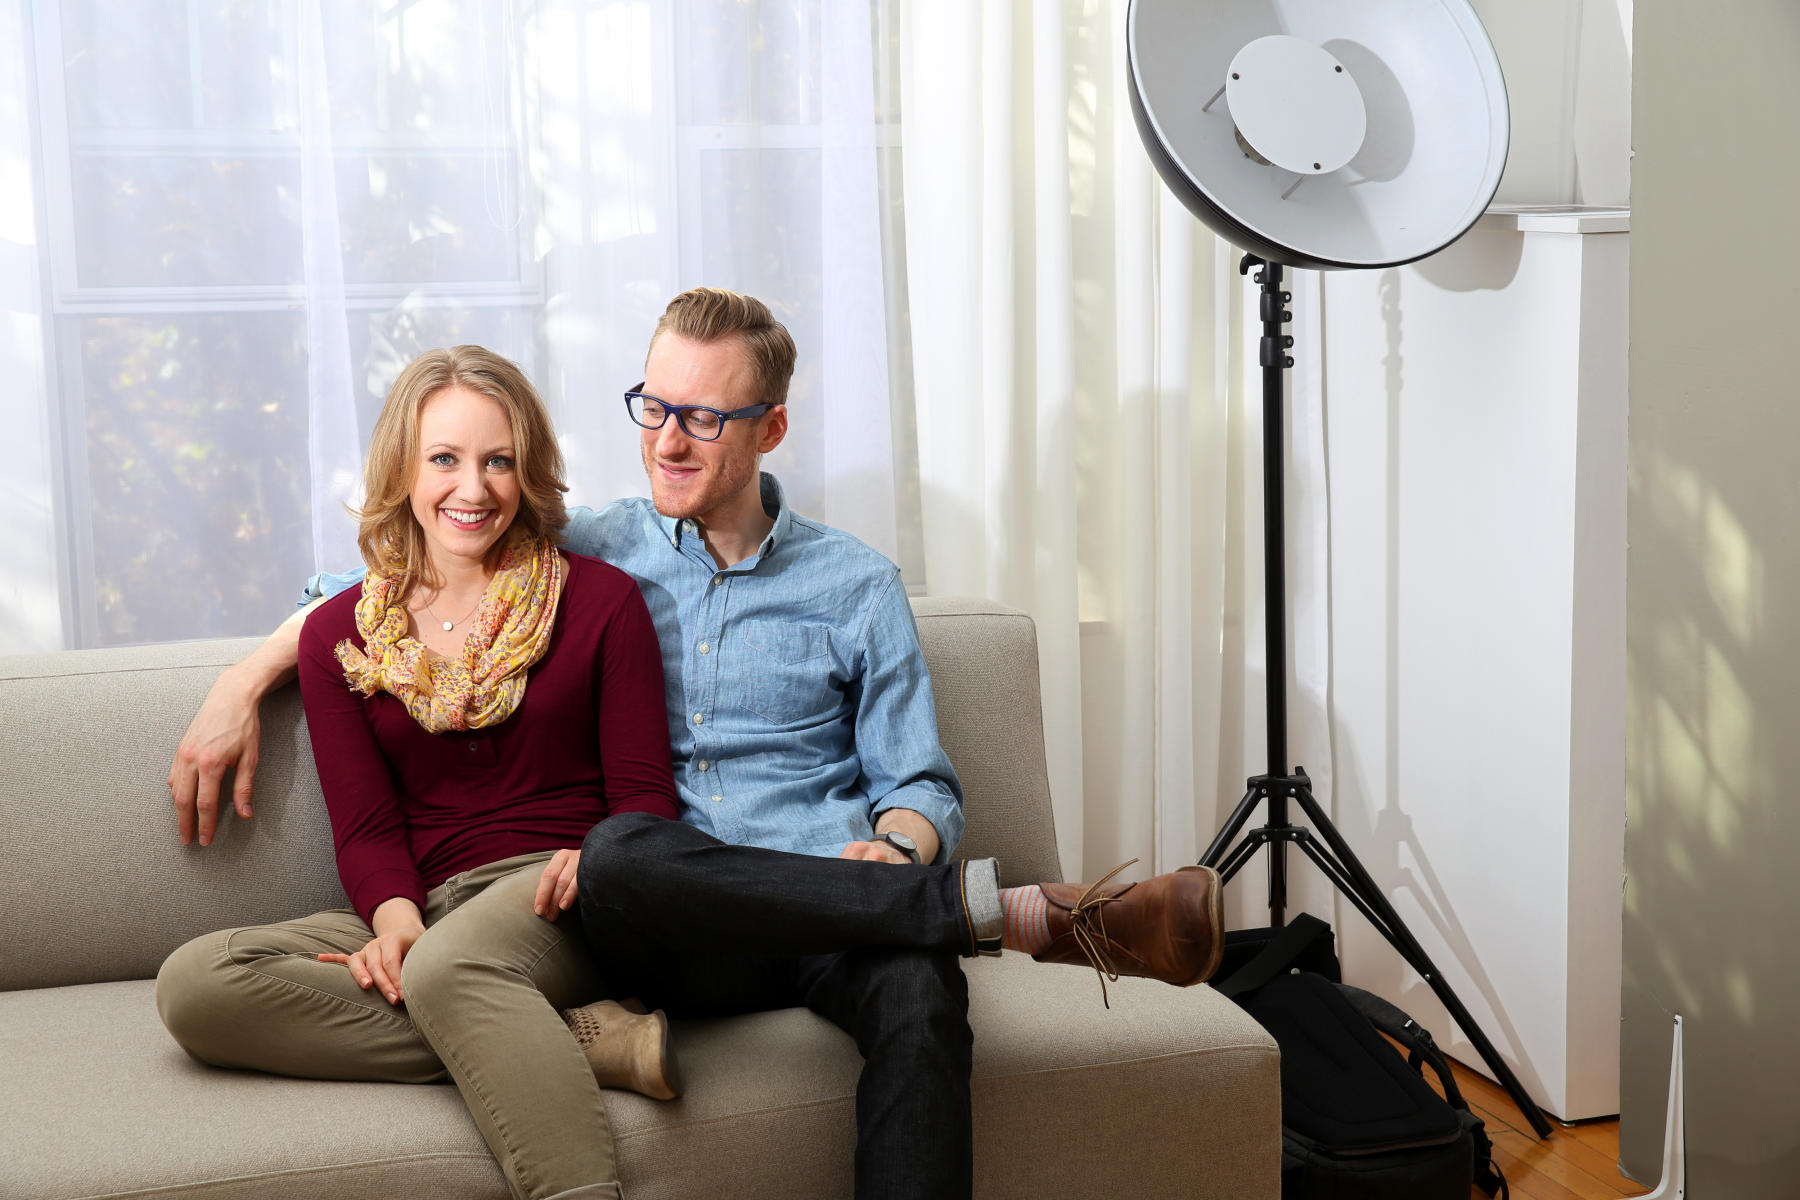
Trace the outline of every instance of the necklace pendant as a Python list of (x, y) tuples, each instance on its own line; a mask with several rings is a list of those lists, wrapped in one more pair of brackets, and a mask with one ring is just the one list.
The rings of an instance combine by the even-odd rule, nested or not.
[(442, 627), (445, 632), (449, 632), (453, 630), (453, 622), (449, 621), (442, 621)]

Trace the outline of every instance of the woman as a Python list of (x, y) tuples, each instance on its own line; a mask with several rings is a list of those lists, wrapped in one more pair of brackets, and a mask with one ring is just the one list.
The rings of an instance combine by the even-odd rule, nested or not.
[(371, 438), (358, 543), (370, 572), (365, 583), (312, 611), (301, 634), (299, 674), (314, 755), (331, 819), (340, 877), (354, 909), (200, 937), (175, 952), (160, 971), (156, 998), (164, 1023), (188, 1052), (206, 1063), (315, 1078), (427, 1082), (453, 1078), (517, 1198), (617, 1197), (617, 1175), (598, 1083), (673, 1096), (662, 1013), (639, 1017), (607, 1002), (580, 1010), (575, 1038), (557, 1013), (603, 994), (573, 910), (580, 842), (596, 821), (626, 810), (675, 816), (660, 654), (648, 611), (631, 577), (598, 560), (558, 552), (554, 540), (565, 523), (563, 462), (541, 400), (515, 365), (476, 346), (424, 354), (396, 379)]

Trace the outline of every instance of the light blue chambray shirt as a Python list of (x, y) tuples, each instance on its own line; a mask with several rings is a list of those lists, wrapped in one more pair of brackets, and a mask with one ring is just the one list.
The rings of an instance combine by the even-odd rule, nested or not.
[[(728, 842), (834, 857), (850, 842), (869, 839), (878, 814), (890, 808), (913, 809), (931, 821), (942, 841), (938, 861), (947, 861), (964, 831), (961, 785), (939, 743), (932, 688), (898, 567), (853, 536), (791, 512), (774, 475), (761, 475), (762, 502), (776, 522), (755, 556), (726, 569), (718, 569), (692, 522), (664, 518), (645, 497), (619, 500), (601, 509), (571, 508), (564, 548), (608, 561), (635, 577), (656, 625), (663, 656), (669, 728), (682, 819)], [(307, 597), (329, 596), (361, 582), (360, 568), (345, 574), (314, 576)]]

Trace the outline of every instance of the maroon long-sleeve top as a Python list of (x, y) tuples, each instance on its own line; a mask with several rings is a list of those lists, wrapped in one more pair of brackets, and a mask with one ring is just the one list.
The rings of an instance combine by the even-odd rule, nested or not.
[(366, 698), (350, 688), (333, 648), (345, 638), (362, 649), (353, 614), (361, 589), (353, 588), (320, 606), (305, 622), (299, 645), (299, 674), (309, 733), (333, 830), (340, 878), (355, 909), (368, 922), (378, 904), (399, 895), (424, 909), (427, 889), (464, 870), (523, 853), (579, 846), (590, 828), (608, 815), (635, 810), (676, 817), (660, 652), (649, 613), (632, 577), (599, 560), (568, 553), (569, 566), (554, 628), (544, 656), (531, 668), (522, 702), (506, 722), (484, 729), (433, 734), (422, 728), (395, 697), (382, 691)]

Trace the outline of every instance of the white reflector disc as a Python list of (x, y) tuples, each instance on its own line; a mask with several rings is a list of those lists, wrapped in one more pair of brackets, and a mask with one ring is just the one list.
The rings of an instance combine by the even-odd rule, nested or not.
[(1321, 48), (1294, 37), (1278, 35), (1258, 39), (1245, 45), (1230, 63), (1225, 92), (1230, 115), (1245, 140), (1268, 162), (1299, 175), (1336, 171), (1352, 159), (1361, 146), (1366, 130), (1366, 113), (1359, 90), (1341, 63)]

